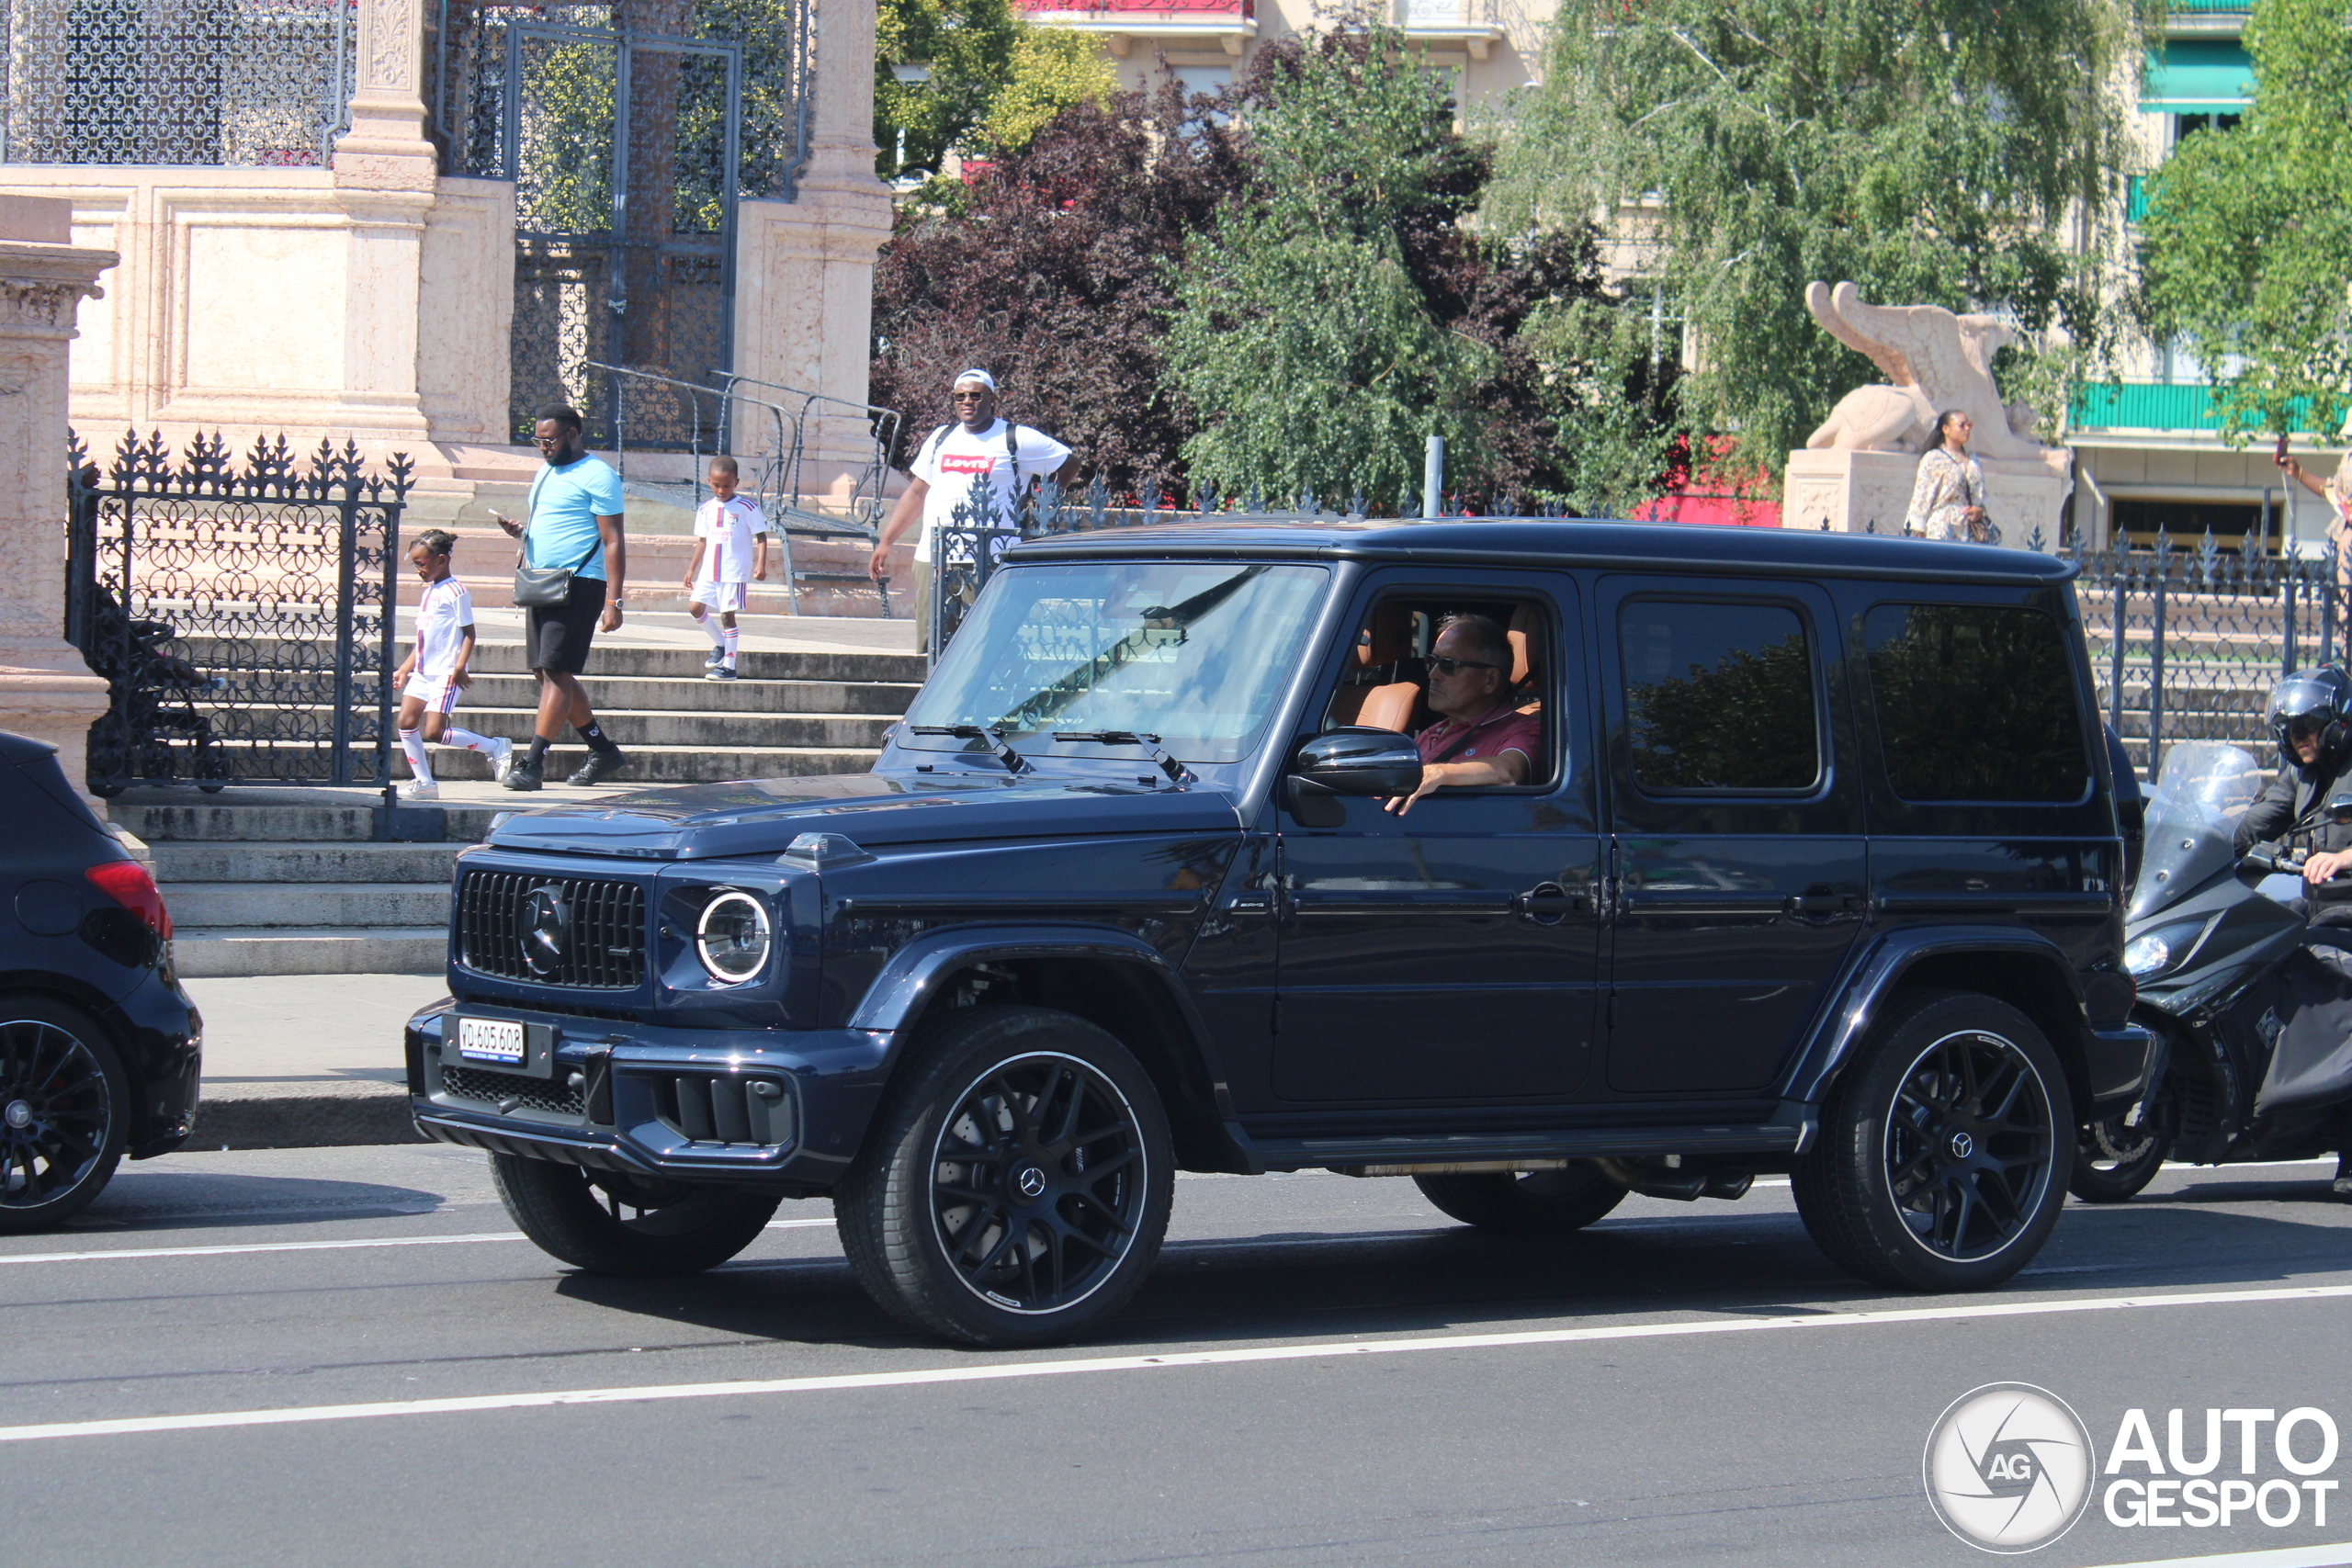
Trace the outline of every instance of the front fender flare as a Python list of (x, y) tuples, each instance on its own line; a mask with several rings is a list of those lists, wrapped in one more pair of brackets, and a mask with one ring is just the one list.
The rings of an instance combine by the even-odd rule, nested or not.
[(1036, 923), (1013, 926), (966, 927), (933, 931), (917, 938), (893, 952), (846, 1020), (844, 1027), (899, 1033), (922, 1015), (948, 976), (972, 963), (1039, 958), (1083, 957), (1142, 965), (1153, 974), (1180, 1010), (1196, 1049), (1206, 1043), (1206, 1035), (1193, 1002), (1164, 954), (1139, 937), (1117, 928), (1089, 925)]

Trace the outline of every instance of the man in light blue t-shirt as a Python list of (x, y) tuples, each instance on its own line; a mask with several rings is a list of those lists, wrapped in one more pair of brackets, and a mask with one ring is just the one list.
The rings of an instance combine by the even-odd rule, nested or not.
[(567, 779), (571, 785), (591, 786), (626, 765), (622, 752), (598, 724), (577, 678), (585, 666), (595, 631), (614, 632), (621, 625), (626, 559), (621, 481), (614, 470), (583, 449), (581, 414), (566, 405), (540, 410), (534, 436), (546, 465), (533, 480), (525, 524), (492, 513), (503, 530), (524, 542), (522, 564), (534, 568), (562, 568), (571, 572), (567, 602), (528, 609), (526, 644), (531, 668), (540, 680), (539, 702), (530, 751), (510, 770), (505, 787), (527, 791), (542, 788), (545, 752), (569, 721), (591, 749), (584, 765)]

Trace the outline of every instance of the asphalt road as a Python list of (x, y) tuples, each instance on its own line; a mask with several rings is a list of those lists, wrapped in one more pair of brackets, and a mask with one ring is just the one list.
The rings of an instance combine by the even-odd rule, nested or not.
[[(2352, 1474), (2352, 1206), (2328, 1199), (2323, 1165), (2172, 1171), (2123, 1209), (2072, 1207), (2041, 1259), (2003, 1292), (1969, 1298), (1885, 1298), (1835, 1273), (1809, 1246), (1781, 1184), (1732, 1204), (1634, 1201), (1572, 1244), (1542, 1246), (1480, 1235), (1444, 1220), (1404, 1179), (1183, 1178), (1170, 1247), (1133, 1310), (1103, 1338), (1063, 1350), (1013, 1354), (951, 1349), (893, 1330), (851, 1282), (822, 1203), (786, 1204), (768, 1235), (733, 1264), (687, 1281), (619, 1282), (572, 1274), (512, 1233), (478, 1155), (434, 1145), (185, 1155), (130, 1168), (72, 1229), (0, 1243), (0, 1560), (23, 1563), (288, 1564), (552, 1561), (567, 1564), (1962, 1564), (1987, 1561), (1939, 1525), (1922, 1492), (1921, 1449), (1940, 1412), (1977, 1384), (2018, 1380), (2060, 1394), (2108, 1456), (2134, 1406), (2165, 1443), (2167, 1409), (2183, 1407), (2194, 1461), (2208, 1407), (2329, 1410), (2345, 1440), (2322, 1479)], [(2105, 1494), (2036, 1563), (2105, 1565), (2258, 1552), (2268, 1568), (2352, 1562), (2352, 1483), (2329, 1496), (2279, 1468), (2266, 1428), (2253, 1458), (2275, 1515), (2299, 1498), (2294, 1524), (2125, 1529), (2104, 1517)], [(580, 1404), (529, 1403), (531, 1395), (617, 1390)]]

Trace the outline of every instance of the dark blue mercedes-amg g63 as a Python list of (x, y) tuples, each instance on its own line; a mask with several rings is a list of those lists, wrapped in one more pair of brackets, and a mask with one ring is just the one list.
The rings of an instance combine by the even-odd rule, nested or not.
[(830, 1197), (856, 1276), (891, 1314), (943, 1336), (1006, 1346), (1063, 1340), (1118, 1310), (1155, 1260), (1178, 1169), (1408, 1177), (1450, 1216), (1539, 1238), (1592, 1224), (1628, 1193), (1736, 1200), (1759, 1172), (1791, 1173), (1804, 1224), (1832, 1261), (1870, 1281), (1933, 1291), (1992, 1286), (2030, 1260), (2059, 1218), (2080, 1122), (2143, 1094), (2153, 1042), (2128, 1020), (2118, 822), (2068, 565), (2027, 552), (1874, 537), (1538, 521), (1183, 525), (1039, 539), (1010, 550), (869, 773), (674, 787), (513, 817), (458, 863), (446, 999), (409, 1025), (406, 1063), (417, 1121), (433, 1137), (487, 1149), (514, 1218), (548, 1253), (589, 1270), (650, 1275), (707, 1269), (747, 1246), (783, 1198)]

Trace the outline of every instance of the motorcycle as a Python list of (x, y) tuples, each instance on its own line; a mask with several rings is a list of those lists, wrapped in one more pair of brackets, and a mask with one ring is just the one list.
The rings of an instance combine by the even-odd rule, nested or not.
[[(2301, 852), (2260, 849), (2241, 856), (2234, 849), (2234, 829), (2266, 782), (2256, 758), (2235, 745), (2200, 740), (2171, 747), (2145, 815), (2142, 860), (2127, 912), (2125, 966), (2138, 987), (2132, 1015), (2162, 1042), (2146, 1092), (2124, 1111), (2082, 1127), (2071, 1191), (2087, 1202), (2124, 1201), (2145, 1187), (2167, 1158), (2204, 1165), (2305, 1158), (2337, 1151), (2352, 1125), (2352, 926), (2311, 925), (2301, 903)], [(2352, 795), (2338, 795), (2279, 836), (2289, 840), (2321, 819), (2352, 823)]]

